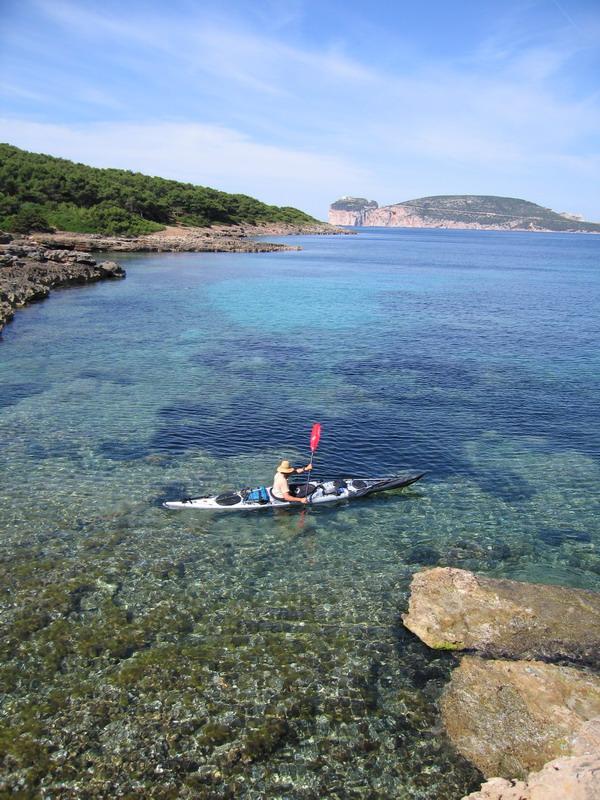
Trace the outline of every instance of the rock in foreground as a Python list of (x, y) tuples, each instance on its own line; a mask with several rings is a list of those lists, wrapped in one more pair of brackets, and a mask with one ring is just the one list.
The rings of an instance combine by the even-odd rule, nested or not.
[(600, 796), (600, 755), (590, 755), (578, 757), (560, 758), (547, 763), (539, 772), (530, 774), (525, 781), (515, 781), (498, 778), (493, 778), (483, 784), (480, 790), (467, 796), (462, 800), (597, 800)]
[(451, 568), (435, 568), (415, 574), (412, 582), (409, 610), (403, 617), (404, 624), (431, 648), (476, 650), (489, 656), (516, 658), (566, 659), (577, 663), (598, 664), (600, 660), (600, 594), (585, 590), (575, 590), (557, 586), (532, 584), (477, 576), (467, 571)]
[(524, 778), (529, 771), (540, 769), (548, 760), (574, 754), (576, 741), (586, 723), (600, 715), (600, 677), (578, 669), (536, 662), (494, 660), (490, 661), (467, 655), (455, 670), (442, 698), (442, 713), (446, 729), (455, 746), (467, 758), (487, 777), (492, 776)]

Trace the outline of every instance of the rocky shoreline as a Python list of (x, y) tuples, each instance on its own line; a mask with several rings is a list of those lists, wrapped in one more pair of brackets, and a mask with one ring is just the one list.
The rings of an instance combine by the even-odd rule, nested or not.
[(587, 800), (600, 795), (600, 636), (599, 631), (600, 593), (490, 578), (453, 568), (435, 568), (414, 575), (408, 613), (403, 616), (403, 624), (431, 648), (466, 651), (441, 697), (441, 712), (445, 730), (457, 750), (488, 779), (479, 792), (468, 796), (473, 800)]
[(214, 226), (210, 228), (199, 228), (170, 226), (155, 233), (134, 237), (104, 235), (66, 232), (38, 233), (29, 238), (45, 246), (91, 251), (144, 252), (269, 252), (302, 250), (300, 246), (256, 240), (257, 237), (303, 235), (344, 235), (356, 233), (324, 223), (299, 226), (279, 223), (259, 225)]
[(0, 330), (13, 318), (15, 310), (33, 302), (45, 299), (53, 288), (125, 277), (125, 271), (114, 261), (96, 262), (90, 252), (271, 252), (301, 250), (300, 246), (260, 241), (255, 237), (297, 235), (341, 235), (352, 233), (325, 223), (300, 226), (280, 223), (256, 226), (244, 225), (201, 228), (168, 227), (161, 231), (143, 236), (131, 237), (65, 232), (37, 233), (21, 238), (0, 231)]
[(86, 252), (73, 249), (64, 249), (57, 246), (42, 246), (29, 239), (14, 239), (10, 234), (0, 233), (0, 330), (13, 318), (15, 310), (29, 304), (46, 298), (54, 288), (90, 283), (106, 279), (123, 279), (126, 273), (120, 265), (113, 261), (106, 261), (99, 263)]

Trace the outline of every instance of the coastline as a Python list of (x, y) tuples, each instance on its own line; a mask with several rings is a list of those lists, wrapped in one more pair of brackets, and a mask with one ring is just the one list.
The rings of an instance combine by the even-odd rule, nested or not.
[(3, 328), (14, 316), (15, 311), (29, 304), (47, 298), (51, 289), (109, 279), (124, 278), (126, 273), (115, 261), (98, 263), (89, 254), (93, 252), (233, 252), (248, 253), (290, 251), (299, 251), (301, 246), (259, 241), (252, 237), (304, 235), (351, 235), (355, 232), (333, 227), (327, 223), (300, 226), (278, 223), (261, 225), (216, 226), (211, 228), (187, 228), (170, 226), (161, 231), (137, 237), (114, 236), (58, 231), (51, 233), (37, 233), (21, 237), (0, 231), (0, 335)]
[(13, 319), (15, 311), (29, 304), (47, 298), (52, 289), (66, 286), (81, 285), (107, 279), (123, 279), (126, 274), (122, 267), (114, 261), (106, 261), (99, 263), (86, 252), (55, 247), (42, 247), (38, 244), (27, 239), (14, 239), (11, 234), (0, 233), (0, 335), (5, 324)]
[(404, 220), (402, 224), (374, 224), (362, 222), (358, 224), (347, 222), (331, 223), (348, 228), (352, 228), (356, 230), (373, 228), (378, 229), (437, 230), (465, 230), (516, 233), (548, 233), (590, 235), (600, 235), (600, 231), (567, 229), (559, 230), (547, 228), (501, 225), (483, 225), (479, 223), (457, 223), (449, 221), (438, 224), (428, 224), (422, 220), (412, 222)]
[(292, 225), (285, 223), (273, 223), (261, 225), (253, 225), (243, 224), (232, 226), (223, 225), (203, 228), (168, 226), (163, 230), (152, 233), (134, 237), (58, 231), (53, 233), (38, 233), (28, 236), (29, 240), (38, 244), (49, 247), (60, 247), (66, 249), (82, 249), (87, 251), (136, 252), (259, 252), (294, 251), (300, 250), (301, 246), (263, 241), (256, 241), (256, 237), (304, 235), (352, 235), (356, 233), (325, 223), (306, 225)]

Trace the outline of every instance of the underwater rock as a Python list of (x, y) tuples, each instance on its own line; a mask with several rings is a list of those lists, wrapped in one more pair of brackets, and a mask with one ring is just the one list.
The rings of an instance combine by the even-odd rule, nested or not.
[(466, 796), (462, 800), (594, 800), (600, 796), (600, 755), (558, 758), (546, 764), (540, 771), (530, 774), (525, 781), (516, 781), (495, 777), (483, 784), (480, 790)]
[(411, 549), (406, 556), (406, 563), (414, 563), (428, 566), (438, 564), (441, 557), (439, 552), (435, 548), (425, 545), (420, 545)]
[(591, 542), (591, 537), (589, 533), (572, 529), (551, 528), (547, 528), (540, 531), (538, 535), (539, 539), (549, 546), (557, 547), (568, 541), (570, 542), (587, 543)]
[(551, 585), (542, 585), (483, 577), (457, 568), (436, 568), (414, 574), (408, 612), (402, 618), (405, 626), (432, 648), (477, 650), (486, 655), (497, 657), (559, 659), (592, 664), (600, 664), (600, 593)]
[[(476, 656), (464, 656), (446, 688), (441, 701), (442, 716), (447, 732), (459, 752), (472, 762), (486, 777), (523, 778), (531, 771), (540, 769), (549, 760), (574, 754), (574, 740), (586, 722), (600, 715), (600, 677), (579, 669), (537, 662), (486, 660)], [(584, 740), (589, 745), (589, 736)]]

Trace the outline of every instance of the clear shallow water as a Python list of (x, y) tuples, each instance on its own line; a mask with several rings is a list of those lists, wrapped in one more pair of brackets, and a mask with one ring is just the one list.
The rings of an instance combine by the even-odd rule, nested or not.
[[(90, 760), (95, 766), (98, 796), (141, 783), (162, 797), (195, 792), (195, 796), (312, 796), (458, 798), (476, 783), (476, 777), (437, 733), (437, 697), (453, 664), (452, 657), (433, 654), (403, 633), (398, 623), (413, 570), (431, 564), (462, 566), (495, 575), (597, 589), (600, 582), (598, 491), (600, 472), (600, 240), (591, 236), (367, 229), (358, 236), (300, 238), (304, 251), (276, 254), (170, 254), (118, 257), (129, 273), (125, 281), (56, 292), (48, 302), (21, 310), (0, 341), (1, 526), (4, 570), (11, 602), (4, 620), (9, 633), (23, 623), (16, 609), (42, 608), (42, 619), (28, 612), (23, 645), (8, 652), (9, 663), (38, 677), (32, 684), (15, 675), (3, 712), (47, 751), (50, 766), (35, 776), (23, 755), (12, 753), (11, 780), (39, 786), (75, 786)], [(236, 516), (171, 514), (159, 508), (161, 499), (269, 481), (280, 458), (305, 462), (311, 422), (324, 424), (316, 465), (320, 474), (386, 474), (405, 469), (428, 470), (427, 480), (413, 489), (341, 508)], [(202, 680), (185, 673), (170, 683), (164, 672), (169, 654), (195, 665)], [(168, 739), (177, 717), (188, 725), (175, 748)], [(107, 632), (121, 627), (127, 646), (110, 645)], [(39, 658), (42, 645), (59, 654), (48, 664)], [(66, 696), (42, 708), (52, 691)], [(273, 726), (256, 742), (264, 718)], [(158, 738), (168, 755), (153, 752)], [(29, 733), (33, 717), (41, 733)], [(114, 732), (124, 740), (115, 752)]]

